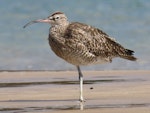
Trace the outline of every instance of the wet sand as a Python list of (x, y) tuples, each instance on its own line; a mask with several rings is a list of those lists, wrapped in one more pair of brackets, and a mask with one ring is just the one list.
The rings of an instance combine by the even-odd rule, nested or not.
[[(79, 84), (78, 79), (77, 72), (73, 71), (59, 71), (55, 72), (51, 71), (22, 71), (20, 72), (0, 72), (0, 113), (51, 113), (49, 112), (57, 113), (61, 112), (62, 113), (71, 113), (69, 112), (76, 113), (80, 112), (87, 113), (150, 113), (150, 71), (83, 71), (84, 77), (84, 97), (87, 101), (83, 105), (78, 102), (79, 94)], [(79, 109), (83, 107), (83, 112)]]

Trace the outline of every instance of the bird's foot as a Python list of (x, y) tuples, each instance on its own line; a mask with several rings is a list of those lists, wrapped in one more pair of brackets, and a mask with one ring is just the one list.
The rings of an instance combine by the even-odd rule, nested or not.
[(87, 101), (84, 99), (79, 99), (79, 101), (83, 103)]
[(79, 99), (80, 106), (80, 110), (84, 110), (84, 104), (85, 100), (83, 99)]

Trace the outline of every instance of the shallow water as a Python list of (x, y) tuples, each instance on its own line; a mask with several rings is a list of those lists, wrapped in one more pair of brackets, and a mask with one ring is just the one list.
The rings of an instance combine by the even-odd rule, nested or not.
[(0, 7), (1, 18), (0, 19), (0, 53), (0, 70), (74, 70), (75, 68), (71, 65), (62, 60), (54, 55), (55, 54), (51, 51), (47, 41), (49, 25), (43, 24), (35, 24), (25, 29), (21, 28), (28, 22), (35, 19), (47, 17), (50, 14), (58, 10), (66, 13), (70, 21), (78, 21), (86, 23), (99, 28), (107, 32), (110, 36), (115, 37), (117, 41), (127, 48), (131, 49), (135, 51), (135, 56), (140, 59), (136, 63), (128, 61), (118, 59), (114, 59), (113, 64), (100, 65), (85, 67), (83, 69), (90, 70), (118, 70), (131, 69), (129, 70), (139, 69), (150, 70), (150, 59), (149, 55), (150, 48), (149, 44), (150, 40), (149, 35), (150, 37), (150, 17), (149, 13), (150, 9), (150, 4), (149, 0), (114, 0), (110, 1), (102, 0), (95, 0), (94, 2), (90, 0), (81, 0), (71, 1), (67, 0), (63, 1), (49, 0), (44, 0), (40, 1), (34, 0), (30, 1), (16, 0), (1, 0)]

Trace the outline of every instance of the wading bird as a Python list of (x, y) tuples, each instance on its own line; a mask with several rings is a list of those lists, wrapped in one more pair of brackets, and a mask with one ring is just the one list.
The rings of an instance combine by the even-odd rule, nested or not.
[(24, 26), (24, 28), (31, 24), (40, 22), (43, 23), (47, 23), (51, 25), (50, 29), (49, 30), (49, 36), (48, 41), (49, 39), (49, 45), (56, 55), (68, 62), (76, 66), (78, 71), (80, 83), (80, 101), (82, 102), (84, 101), (83, 96), (83, 74), (81, 73), (80, 66), (84, 65), (95, 64), (99, 64), (108, 62), (112, 62), (112, 58), (118, 57), (129, 60), (134, 61), (136, 61), (136, 59), (133, 55), (134, 51), (125, 48), (108, 35), (106, 33), (99, 29), (83, 23), (75, 22), (69, 22), (65, 14), (61, 12), (56, 12), (44, 19), (40, 19), (32, 21), (28, 23)]

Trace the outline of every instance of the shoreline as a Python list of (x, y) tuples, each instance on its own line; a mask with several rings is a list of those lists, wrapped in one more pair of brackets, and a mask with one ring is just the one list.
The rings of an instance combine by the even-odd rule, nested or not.
[[(79, 93), (79, 86), (78, 75), (77, 71), (25, 71), (9, 72), (3, 71), (5, 72), (0, 72), (0, 110), (2, 113), (13, 112), (20, 112), (34, 113), (38, 112), (42, 113), (57, 112), (61, 111), (63, 113), (68, 113), (70, 112), (75, 113), (79, 112), (81, 106), (78, 101)], [(84, 110), (82, 111), (85, 113), (100, 113), (98, 112), (107, 113), (114, 113), (118, 112), (127, 113), (125, 112), (132, 113), (149, 113), (150, 109), (150, 78), (150, 70), (116, 70), (114, 71), (82, 71), (84, 76), (84, 97), (86, 101), (83, 106)]]

